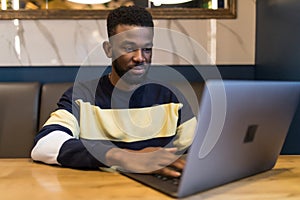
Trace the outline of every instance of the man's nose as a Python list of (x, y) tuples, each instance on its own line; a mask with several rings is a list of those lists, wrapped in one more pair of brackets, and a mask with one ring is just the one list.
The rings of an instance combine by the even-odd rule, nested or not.
[(138, 48), (140, 49), (137, 49), (134, 53), (134, 54), (133, 58), (135, 62), (145, 62), (145, 57), (144, 57), (142, 49)]

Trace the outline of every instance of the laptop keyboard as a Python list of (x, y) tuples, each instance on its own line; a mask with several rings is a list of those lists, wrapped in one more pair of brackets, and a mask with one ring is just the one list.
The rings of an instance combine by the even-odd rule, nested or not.
[(173, 177), (156, 174), (144, 174), (130, 173), (126, 173), (122, 172), (122, 174), (126, 176), (142, 183), (172, 196), (176, 196), (178, 189), (181, 177)]
[(180, 177), (171, 177), (158, 174), (154, 174), (153, 176), (165, 182), (168, 182), (175, 185), (178, 185), (180, 180)]
[[(172, 177), (164, 175), (158, 174), (144, 174), (132, 173), (128, 173), (122, 172), (122, 174), (137, 181), (160, 191), (169, 195), (173, 197), (177, 197), (177, 194), (181, 179), (181, 176), (177, 177)], [(182, 173), (184, 171), (181, 169), (179, 169), (175, 167), (169, 166), (168, 167), (173, 169), (174, 170)]]

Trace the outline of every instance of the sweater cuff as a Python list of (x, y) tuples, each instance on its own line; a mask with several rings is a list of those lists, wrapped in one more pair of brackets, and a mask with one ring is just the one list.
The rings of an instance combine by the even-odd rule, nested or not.
[(110, 145), (110, 144), (99, 141), (84, 140), (80, 139), (81, 140), (75, 139), (71, 139), (67, 141), (66, 141), (61, 148), (57, 160), (62, 166), (67, 167), (85, 169), (99, 169), (99, 167), (107, 167), (105, 163), (106, 161), (106, 154), (108, 150), (114, 147), (114, 145)]

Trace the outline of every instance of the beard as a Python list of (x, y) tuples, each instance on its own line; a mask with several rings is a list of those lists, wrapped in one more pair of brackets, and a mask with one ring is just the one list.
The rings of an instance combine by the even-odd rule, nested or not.
[(117, 60), (114, 60), (113, 63), (112, 67), (113, 67), (118, 75), (121, 79), (122, 80), (128, 84), (133, 84), (131, 85), (139, 84), (145, 81), (146, 80), (149, 69), (150, 64), (148, 63), (140, 65), (135, 65), (138, 66), (142, 67), (145, 69), (145, 73), (139, 75), (131, 73), (130, 72), (131, 69), (125, 70), (123, 70), (121, 66), (118, 64)]

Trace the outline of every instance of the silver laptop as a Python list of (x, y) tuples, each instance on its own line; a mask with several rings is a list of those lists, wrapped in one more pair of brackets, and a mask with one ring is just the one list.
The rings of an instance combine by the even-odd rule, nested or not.
[(211, 80), (207, 82), (203, 93), (198, 115), (198, 123), (195, 132), (195, 136), (186, 158), (186, 165), (179, 180), (155, 175), (127, 173), (122, 174), (174, 197), (180, 198), (203, 191), (253, 175), (272, 169), (276, 162), (279, 155), (299, 101), (300, 91), (300, 82), (268, 81), (231, 81)]

